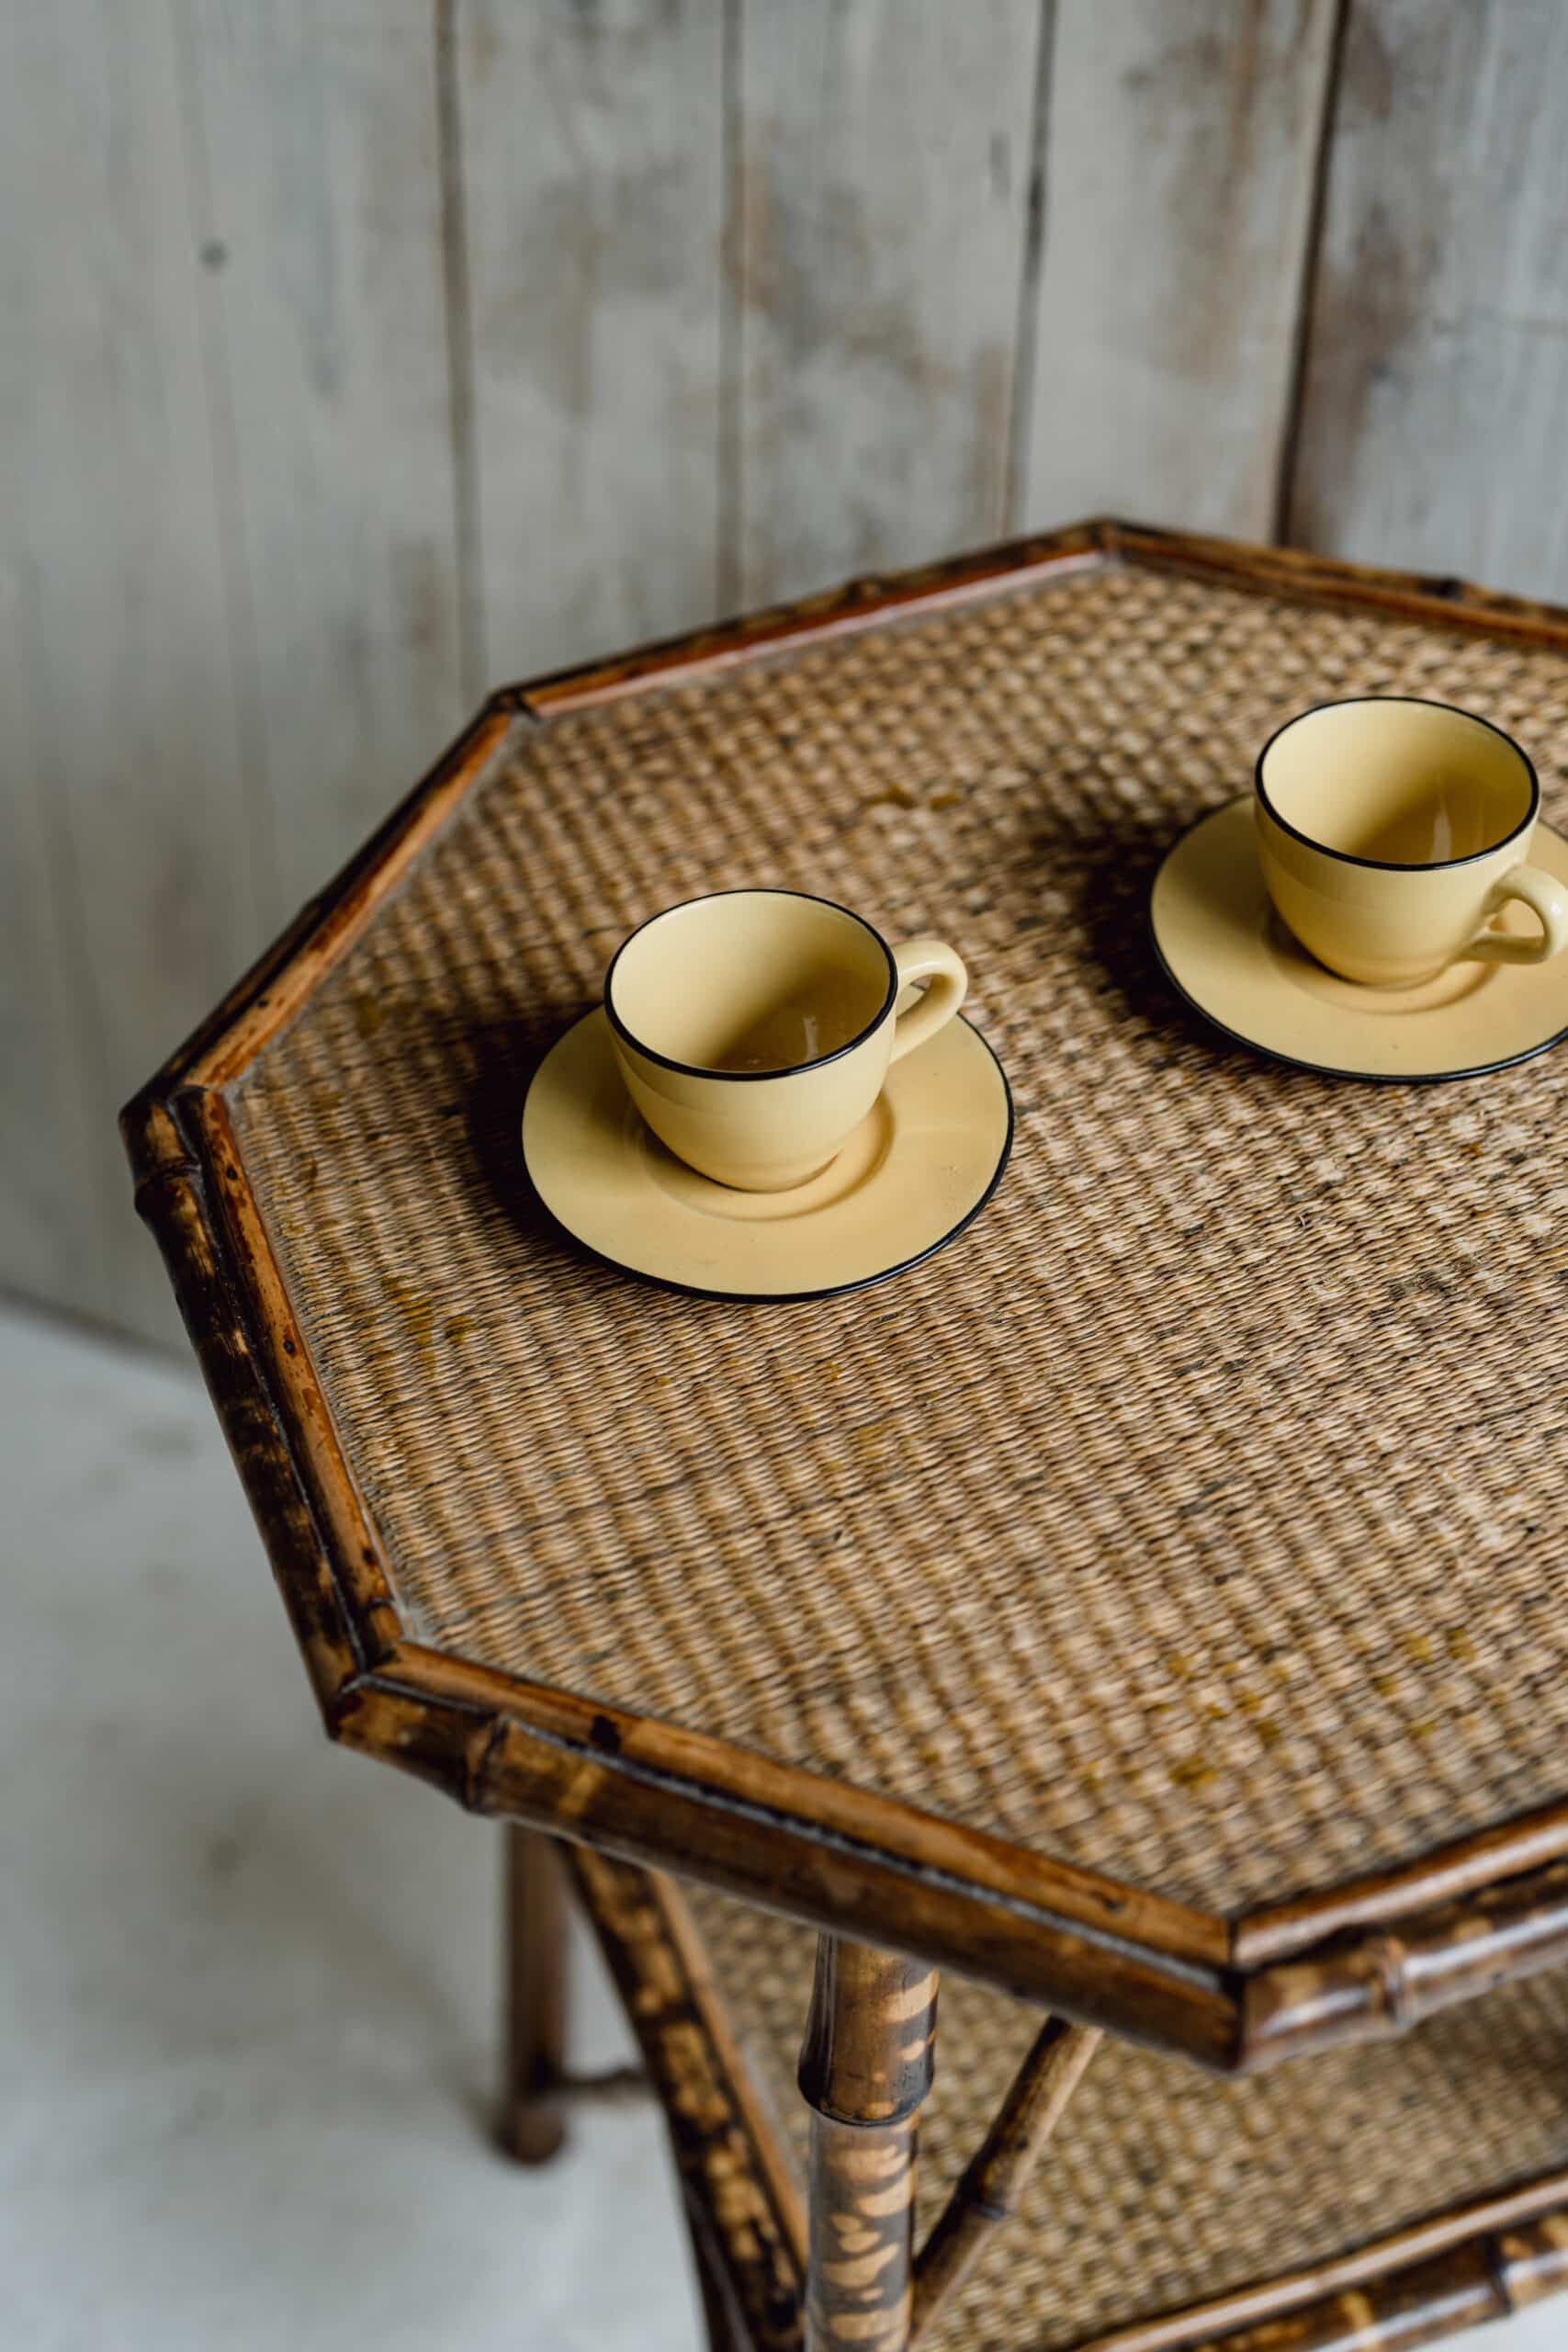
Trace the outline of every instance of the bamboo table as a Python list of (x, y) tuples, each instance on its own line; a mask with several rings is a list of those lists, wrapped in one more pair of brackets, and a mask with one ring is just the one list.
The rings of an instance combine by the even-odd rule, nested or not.
[[(542, 2157), (559, 2135), (559, 1869), (596, 1925), (670, 2120), (715, 2344), (1160, 2352), (1412, 2345), (1568, 2284), (1568, 1534), (1562, 1506), (1568, 1054), (1450, 1088), (1337, 1086), (1239, 1054), (1183, 1013), (1155, 968), (1143, 912), (1158, 854), (1194, 813), (1246, 785), (1254, 749), (1289, 711), (1327, 693), (1408, 690), (1473, 704), (1520, 735), (1542, 771), (1548, 818), (1568, 816), (1568, 615), (1433, 582), (1099, 523), (990, 557), (842, 594), (491, 699), (452, 752), (125, 1114), (131, 1158), (332, 1734), (513, 1824), (510, 2142)], [(527, 1076), (639, 918), (694, 891), (761, 881), (827, 892), (892, 929), (959, 937), (1017, 1101), (1017, 1145), (999, 1194), (960, 1243), (883, 1290), (761, 1308), (674, 1297), (585, 1259), (530, 1204), (516, 1135)]]

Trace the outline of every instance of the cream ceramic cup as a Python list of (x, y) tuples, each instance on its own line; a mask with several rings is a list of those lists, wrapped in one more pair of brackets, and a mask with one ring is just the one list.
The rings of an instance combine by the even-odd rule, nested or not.
[[(1262, 872), (1273, 905), (1295, 936), (1323, 966), (1352, 980), (1394, 989), (1429, 980), (1455, 960), (1542, 962), (1568, 945), (1568, 892), (1552, 876), (1526, 863), (1540, 797), (1534, 768), (1520, 748), (1490, 722), (1446, 705), (1414, 698), (1365, 697), (1320, 705), (1287, 723), (1267, 743), (1257, 763), (1255, 812)], [(1488, 932), (1487, 922), (1511, 899), (1534, 910), (1540, 932)]]
[[(633, 1101), (649, 1127), (682, 1161), (723, 1184), (750, 1192), (780, 1191), (804, 1182), (824, 1168), (874, 1104), (891, 1062), (919, 1046), (956, 1014), (966, 994), (965, 968), (953, 950), (931, 937), (891, 948), (863, 919), (828, 900), (782, 890), (754, 889), (716, 894), (685, 902), (651, 918), (624, 942), (605, 975), (604, 1001), (620, 1067)], [(916, 980), (928, 983), (922, 998), (900, 1016), (895, 1010), (901, 990)]]

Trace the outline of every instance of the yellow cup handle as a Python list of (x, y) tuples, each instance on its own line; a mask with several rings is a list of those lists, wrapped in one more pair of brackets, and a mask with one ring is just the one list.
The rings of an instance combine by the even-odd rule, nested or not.
[(967, 975), (963, 962), (953, 949), (934, 937), (921, 937), (897, 946), (893, 953), (900, 994), (912, 982), (928, 982), (922, 998), (897, 1019), (890, 1059), (895, 1062), (931, 1038), (958, 1012), (967, 994)]
[(1510, 899), (1517, 899), (1534, 910), (1543, 927), (1540, 938), (1489, 933), (1477, 935), (1461, 952), (1463, 958), (1521, 965), (1539, 964), (1555, 956), (1568, 945), (1568, 889), (1557, 878), (1541, 869), (1521, 863), (1504, 876), (1491, 895), (1494, 912)]

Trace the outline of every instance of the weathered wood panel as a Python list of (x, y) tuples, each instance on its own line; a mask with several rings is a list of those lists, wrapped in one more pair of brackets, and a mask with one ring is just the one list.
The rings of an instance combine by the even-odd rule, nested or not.
[[(108, 1228), (94, 1181), (92, 1073), (101, 1058), (95, 1026), (98, 1008), (73, 879), (71, 843), (60, 796), (47, 691), (51, 665), (38, 639), (41, 597), (31, 555), (17, 548), (0, 563), (0, 671), (6, 710), (5, 747), (0, 758), (0, 1283), (95, 1316), (107, 1314)], [(0, 432), (8, 432), (12, 405), (0, 356)]]
[[(6, 1023), (0, 1224), (6, 1276), (141, 1329), (174, 1330), (161, 1269), (135, 1228), (113, 1125), (114, 1104), (227, 982), (259, 935), (240, 766), (186, 199), (176, 42), (166, 9), (126, 9), (112, 0), (63, 0), (50, 8), (10, 7), (0, 16), (0, 439), (6, 449), (4, 555), (9, 619), (3, 651), (5, 798), (31, 835), (6, 894), (28, 918), (5, 942), (9, 981), (39, 1021)], [(51, 871), (39, 872), (39, 841), (49, 843)], [(34, 954), (46, 978), (34, 998)]]
[(1336, 0), (1059, 0), (1046, 87), (1043, 267), (1021, 371), (1030, 387), (1023, 423), (1021, 522), (1042, 527), (1092, 511), (1257, 537), (1271, 537), (1294, 368), (1296, 325), (1333, 41)]
[(1035, 0), (795, 0), (786, 7), (743, 0), (738, 17), (733, 358), (739, 465), (735, 600), (743, 605), (808, 592), (850, 573), (914, 562), (998, 536), (1005, 530), (1014, 349), (1028, 219), (1036, 55), (1043, 13)]
[(549, 0), (521, 8), (509, 0), (466, 0), (457, 16), (460, 137), (472, 322), (480, 541), (489, 670), (495, 680), (575, 661), (711, 618), (716, 603), (723, 143), (723, 0)]
[(164, 0), (144, 9), (64, 0), (0, 10), (0, 418), (8, 493), (0, 526), (0, 1280), (144, 1330), (173, 1329), (159, 1274), (129, 1214), (110, 1118), (113, 1105), (418, 771), (489, 680), (573, 662), (749, 605), (1098, 508), (1314, 546), (1568, 597), (1568, 540), (1551, 497), (1567, 407), (1568, 16), (1550, 0)]
[(1418, 0), (1350, 0), (1338, 104), (1328, 153), (1324, 232), (1314, 296), (1297, 462), (1287, 513), (1287, 536), (1305, 545), (1413, 568), (1460, 572), (1530, 594), (1568, 596), (1568, 528), (1560, 494), (1568, 423), (1568, 17), (1559, 0), (1468, 0), (1462, 8), (1430, 8)]
[(220, 498), (231, 502), (245, 587), (234, 618), (251, 757), (247, 782), (270, 828), (281, 895), (268, 913), (277, 922), (332, 872), (458, 728), (480, 682), (462, 675), (443, 264), (443, 217), (436, 47), (430, 0), (188, 0), (194, 36), (189, 142), (204, 296), (213, 313), (212, 396)]

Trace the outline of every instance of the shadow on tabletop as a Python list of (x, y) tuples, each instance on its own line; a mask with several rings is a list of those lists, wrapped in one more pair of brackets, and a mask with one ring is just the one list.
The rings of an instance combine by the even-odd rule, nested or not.
[(1213, 1027), (1176, 990), (1158, 959), (1149, 918), (1150, 895), (1163, 860), (1186, 827), (1180, 822), (1156, 831), (1144, 825), (1105, 830), (1075, 865), (1076, 910), (1111, 1014), (1148, 1047), (1175, 1052), (1213, 1070), (1238, 1076), (1265, 1068), (1259, 1056), (1233, 1042)]
[(529, 1087), (541, 1063), (562, 1035), (594, 1007), (588, 1000), (563, 1016), (553, 1012), (547, 1021), (520, 1019), (477, 1027), (467, 1038), (470, 1069), (478, 1072), (468, 1087), (465, 1107), (470, 1165), (487, 1197), (532, 1252), (546, 1253), (564, 1266), (607, 1271), (604, 1264), (558, 1224), (540, 1200), (525, 1168), (521, 1137), (523, 1113)]

